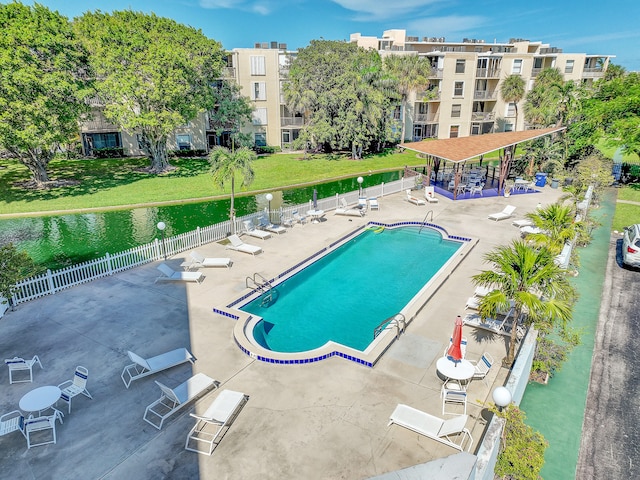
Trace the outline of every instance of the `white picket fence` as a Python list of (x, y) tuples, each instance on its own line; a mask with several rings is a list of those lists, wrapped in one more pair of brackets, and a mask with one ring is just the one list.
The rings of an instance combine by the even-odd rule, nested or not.
[[(99, 258), (53, 271), (49, 270), (42, 274), (25, 279), (17, 283), (12, 300), (13, 306), (64, 290), (68, 288), (148, 263), (160, 260), (200, 246), (222, 240), (228, 236), (231, 231), (231, 221), (226, 221), (210, 226), (197, 228), (189, 232), (165, 238), (163, 243), (157, 239), (149, 243), (115, 254), (108, 254)], [(400, 192), (415, 185), (414, 178), (402, 178), (396, 181), (367, 187), (362, 192), (368, 197), (380, 197)], [(317, 200), (317, 208), (327, 211), (333, 210), (339, 206), (340, 198), (345, 198), (348, 204), (357, 204), (360, 191), (353, 191), (347, 193)], [(308, 203), (285, 207), (269, 212), (269, 218), (277, 224), (281, 218), (290, 218), (295, 210), (303, 214), (312, 207), (312, 200)], [(236, 218), (236, 231), (242, 231), (242, 221), (253, 220), (267, 211), (264, 212), (259, 212)], [(4, 309), (0, 307), (0, 318)], [(167, 251), (163, 251), (163, 244)]]

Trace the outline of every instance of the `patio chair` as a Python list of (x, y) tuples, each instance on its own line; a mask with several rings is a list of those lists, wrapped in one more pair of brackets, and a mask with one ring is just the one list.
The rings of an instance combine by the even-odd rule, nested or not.
[(280, 218), (280, 222), (284, 227), (288, 227), (291, 228), (298, 222), (292, 217), (286, 217), (281, 213)]
[[(461, 347), (462, 358), (464, 359), (466, 354), (466, 349), (468, 341), (467, 339), (468, 338), (463, 336), (461, 339), (461, 343), (460, 347)], [(447, 356), (447, 353), (452, 344), (453, 340), (454, 339), (450, 338), (449, 344), (445, 350), (443, 356)]]
[[(461, 451), (465, 450), (465, 443), (467, 443), (467, 451), (470, 451), (473, 441), (472, 437), (468, 429), (465, 427), (468, 417), (467, 415), (462, 415), (446, 420), (408, 406), (399, 403), (390, 417), (389, 425), (396, 424), (403, 427)], [(452, 438), (455, 434), (458, 438), (456, 441)]]
[(295, 221), (300, 224), (304, 224), (307, 223), (307, 219), (305, 215), (301, 214), (296, 210), (295, 209), (292, 213), (292, 216)]
[(225, 267), (229, 268), (232, 266), (232, 262), (230, 258), (205, 257), (196, 251), (193, 251), (190, 253), (191, 261), (189, 268), (210, 267)]
[(161, 391), (161, 397), (146, 407), (143, 420), (159, 430), (161, 429), (164, 421), (206, 391), (213, 387), (217, 388), (219, 382), (209, 377), (203, 373), (198, 373), (176, 387), (172, 389), (157, 381), (155, 382), (159, 387)]
[[(33, 381), (33, 373), (32, 368), (37, 362), (43, 370), (43, 367), (38, 356), (36, 355), (30, 360), (26, 360), (20, 357), (15, 357), (11, 359), (4, 359), (9, 369), (9, 376), (10, 384), (17, 383), (25, 383)], [(28, 372), (29, 376), (27, 378), (15, 380), (14, 376), (17, 372)], [(18, 375), (23, 377), (25, 375)]]
[(286, 233), (287, 229), (283, 226), (274, 224), (268, 219), (266, 215), (261, 215), (258, 219), (258, 227), (269, 232), (279, 234)]
[(171, 267), (164, 263), (162, 263), (156, 267), (163, 275), (157, 278), (156, 282), (161, 280), (164, 281), (174, 281), (193, 282), (200, 283), (204, 279), (204, 275), (200, 272), (178, 271), (173, 270)]
[(372, 210), (379, 210), (380, 208), (380, 206), (377, 198), (373, 197), (371, 198), (369, 198), (369, 209)]
[[(51, 416), (41, 416), (36, 418), (30, 417), (24, 421), (24, 428), (23, 433), (27, 441), (28, 450), (32, 447), (50, 444), (55, 444), (57, 440), (56, 435), (55, 423), (58, 419), (62, 424), (62, 413), (56, 410)], [(47, 436), (43, 439), (43, 432), (45, 432), (50, 430), (51, 436)], [(39, 437), (33, 440), (32, 436)]]
[(242, 233), (253, 237), (258, 238), (265, 240), (271, 237), (271, 235), (268, 231), (257, 229), (251, 220), (246, 220), (242, 222), (244, 226)]
[(21, 411), (15, 410), (0, 416), (0, 437), (15, 431), (19, 431), (24, 434), (24, 417)]
[(519, 228), (521, 228), (527, 226), (532, 226), (533, 224), (532, 220), (528, 219), (520, 219), (512, 221), (512, 225), (513, 225)]
[(497, 221), (506, 219), (512, 217), (516, 207), (511, 205), (507, 205), (503, 210), (503, 211), (492, 214), (491, 213), (488, 217), (489, 219)]
[(472, 364), (474, 364), (475, 370), (474, 376), (472, 378), (473, 380), (480, 379), (484, 381), (485, 385), (489, 386), (487, 382), (487, 376), (491, 368), (494, 363), (494, 359), (492, 357), (488, 352), (484, 352), (481, 357), (478, 361), (471, 361)]
[(124, 383), (127, 389), (132, 382), (141, 378), (158, 373), (162, 371), (182, 364), (188, 362), (192, 364), (195, 362), (195, 357), (185, 348), (179, 348), (145, 359), (130, 351), (126, 352), (133, 363), (124, 367), (121, 377)]
[[(228, 429), (244, 404), (248, 401), (249, 397), (243, 393), (229, 390), (223, 390), (201, 416), (191, 412), (192, 417), (196, 418), (196, 422), (188, 434), (185, 444), (186, 450), (204, 454), (211, 455), (214, 449), (222, 438), (224, 431)], [(199, 444), (204, 444), (202, 449)]]
[(366, 212), (368, 206), (367, 199), (363, 197), (359, 197), (358, 202), (358, 206), (356, 207)]
[(352, 216), (361, 217), (365, 215), (364, 210), (359, 208), (350, 208), (345, 198), (340, 198), (339, 203), (340, 201), (340, 207), (335, 209), (335, 215)]
[(439, 199), (435, 196), (435, 188), (432, 186), (428, 186), (424, 188), (424, 190), (425, 200), (429, 203), (438, 203)]
[(444, 388), (442, 396), (442, 415), (459, 415), (460, 413), (456, 411), (447, 410), (447, 407), (455, 406), (459, 408), (461, 405), (463, 410), (462, 414), (466, 416), (467, 398), (467, 392), (463, 389), (452, 389)]
[(411, 190), (406, 190), (407, 198), (408, 201), (416, 205), (426, 205), (426, 200), (420, 199), (412, 195), (411, 194)]
[(474, 296), (479, 297), (483, 297), (485, 296), (492, 291), (494, 290), (490, 288), (483, 286), (477, 286), (474, 292)]
[(228, 237), (229, 243), (226, 248), (241, 252), (250, 254), (254, 255), (258, 254), (262, 252), (262, 248), (251, 244), (244, 243), (237, 235), (233, 234)]
[(64, 401), (68, 403), (68, 413), (71, 413), (71, 399), (80, 394), (92, 399), (92, 397), (86, 388), (86, 385), (88, 377), (88, 369), (82, 366), (77, 366), (72, 380), (68, 380), (58, 385), (61, 390), (61, 395), (60, 400)]

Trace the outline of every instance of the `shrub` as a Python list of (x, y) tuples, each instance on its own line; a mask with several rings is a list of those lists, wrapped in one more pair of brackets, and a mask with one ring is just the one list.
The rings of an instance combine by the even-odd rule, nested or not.
[(183, 149), (179, 150), (173, 150), (168, 153), (170, 157), (175, 158), (182, 157), (180, 158), (189, 157), (203, 157), (207, 155), (207, 151), (203, 149)]
[(109, 148), (99, 148), (93, 149), (93, 155), (97, 158), (119, 158), (124, 157), (124, 149), (121, 147), (111, 147)]
[(281, 152), (281, 148), (278, 146), (257, 146), (253, 149), (255, 150), (257, 154), (272, 154)]

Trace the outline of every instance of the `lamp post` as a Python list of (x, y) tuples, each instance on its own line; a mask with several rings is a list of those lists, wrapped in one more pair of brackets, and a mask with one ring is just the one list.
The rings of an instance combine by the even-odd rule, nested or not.
[(500, 411), (511, 403), (512, 398), (512, 394), (505, 386), (500, 386), (495, 388), (492, 394), (492, 399), (493, 397), (494, 402), (498, 407)]
[(359, 187), (359, 197), (362, 197), (362, 189), (363, 177), (359, 176), (358, 178), (357, 176), (357, 180)]
[(166, 224), (161, 221), (157, 223), (157, 228), (160, 230), (161, 234), (162, 247), (164, 259), (166, 262), (167, 257), (166, 250), (165, 238), (165, 234)]
[(266, 195), (266, 199), (268, 202), (268, 214), (269, 220), (271, 223), (271, 201), (273, 200), (273, 196), (271, 193), (267, 193)]

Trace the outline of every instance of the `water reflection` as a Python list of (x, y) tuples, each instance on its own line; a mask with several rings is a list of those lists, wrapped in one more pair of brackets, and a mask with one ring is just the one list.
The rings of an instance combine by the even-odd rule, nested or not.
[[(184, 203), (175, 205), (93, 213), (0, 220), (0, 245), (12, 242), (20, 249), (27, 251), (36, 263), (44, 268), (54, 269), (99, 257), (108, 252), (115, 253), (150, 242), (159, 235), (156, 225), (161, 220), (167, 225), (165, 235), (170, 236), (193, 230), (197, 227), (211, 225), (228, 219), (230, 199), (196, 203)], [(318, 197), (323, 198), (359, 189), (356, 177), (298, 188), (270, 192), (273, 196), (271, 203), (273, 210), (282, 206), (301, 204), (311, 200), (314, 188), (318, 190)], [(236, 197), (234, 206), (239, 217), (267, 207), (266, 193), (261, 195)], [(399, 179), (401, 171), (364, 176), (363, 187), (376, 185)]]

